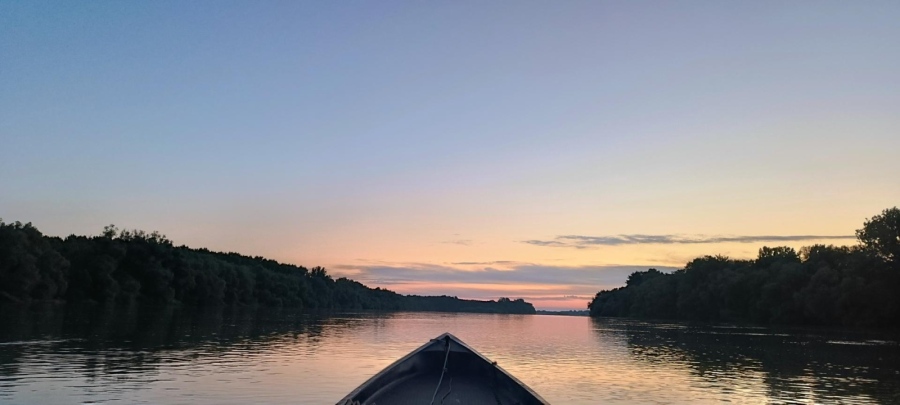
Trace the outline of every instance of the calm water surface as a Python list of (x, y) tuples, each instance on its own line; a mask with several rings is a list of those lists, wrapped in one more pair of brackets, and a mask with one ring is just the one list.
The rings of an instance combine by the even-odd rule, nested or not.
[(900, 404), (900, 346), (895, 335), (849, 331), (705, 326), (613, 320), (594, 320), (584, 317), (456, 314), (440, 313), (340, 314), (321, 315), (287, 311), (190, 311), (175, 309), (139, 308), (116, 310), (0, 309), (0, 404), (332, 404), (373, 374), (442, 332), (451, 332), (499, 364), (554, 404), (844, 403), (849, 404)]

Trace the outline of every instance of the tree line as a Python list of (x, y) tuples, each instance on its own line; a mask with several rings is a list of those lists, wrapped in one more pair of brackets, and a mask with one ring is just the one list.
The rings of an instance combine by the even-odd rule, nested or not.
[(653, 269), (632, 273), (623, 287), (598, 292), (588, 305), (591, 316), (626, 317), (721, 322), (745, 322), (766, 324), (841, 325), (845, 326), (900, 327), (900, 209), (893, 207), (869, 219), (855, 232), (859, 243), (853, 246), (815, 245), (801, 248), (799, 252), (789, 247), (761, 247), (755, 260), (741, 260), (719, 255), (696, 258), (674, 273), (666, 273)]
[(433, 297), (405, 296), (386, 289), (369, 287), (345, 277), (334, 279), (321, 267), (309, 268), (276, 262), (270, 259), (177, 246), (160, 233), (118, 229), (110, 224), (101, 235), (92, 237), (71, 235), (65, 238), (46, 236), (29, 223), (5, 223), (0, 219), (0, 302), (26, 303), (35, 301), (92, 302), (111, 304), (149, 303), (154, 304), (175, 303), (196, 306), (227, 305), (252, 305), (329, 310), (414, 310), (507, 313), (535, 313), (534, 307), (525, 301), (502, 298), (496, 301), (461, 300), (455, 297)]

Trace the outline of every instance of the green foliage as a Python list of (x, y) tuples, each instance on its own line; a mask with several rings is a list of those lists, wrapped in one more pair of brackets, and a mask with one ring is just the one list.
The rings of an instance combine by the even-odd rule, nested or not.
[(154, 231), (149, 233), (138, 230), (120, 230), (113, 225), (105, 226), (100, 237), (71, 236), (64, 239), (44, 236), (30, 224), (0, 222), (0, 301), (28, 302), (32, 300), (87, 301), (110, 303), (178, 303), (195, 306), (248, 305), (333, 310), (418, 310), (511, 313), (535, 313), (533, 306), (521, 300), (477, 301), (445, 297), (404, 296), (381, 288), (373, 289), (355, 281), (344, 278), (334, 280), (323, 267), (308, 268), (279, 263), (269, 259), (174, 246), (166, 236)]
[(882, 258), (893, 263), (896, 267), (900, 261), (900, 209), (894, 207), (889, 209), (885, 209), (881, 215), (877, 215), (865, 221), (863, 228), (856, 231), (857, 237), (865, 248)]
[(635, 272), (630, 275), (629, 276), (626, 282), (626, 286), (635, 287), (642, 284), (642, 283), (663, 275), (663, 273), (656, 269), (652, 268), (645, 272)]
[(0, 299), (16, 301), (27, 301), (31, 299), (52, 299), (67, 292), (68, 280), (69, 262), (53, 249), (48, 239), (29, 223), (25, 224), (18, 222), (7, 224), (0, 222)]
[(788, 263), (800, 263), (800, 256), (793, 248), (787, 247), (767, 247), (765, 246), (759, 249), (758, 257), (756, 263), (760, 267), (767, 267), (779, 262)]
[(661, 273), (654, 269), (630, 275), (625, 287), (599, 292), (588, 305), (591, 316), (631, 317), (712, 321), (748, 322), (770, 324), (848, 325), (890, 327), (900, 326), (900, 274), (898, 243), (900, 236), (900, 210), (892, 208), (866, 221), (863, 228), (857, 231), (860, 243), (857, 247), (815, 245), (802, 248), (799, 253), (790, 247), (762, 247), (756, 260), (735, 260), (722, 256), (707, 256), (692, 260), (682, 269), (670, 274)]

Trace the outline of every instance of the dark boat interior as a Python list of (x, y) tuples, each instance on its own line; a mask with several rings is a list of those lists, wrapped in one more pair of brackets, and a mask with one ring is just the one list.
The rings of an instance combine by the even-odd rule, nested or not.
[(521, 405), (544, 404), (542, 400), (521, 383), (491, 362), (450, 335), (445, 334), (395, 363), (365, 383), (340, 404), (354, 405), (457, 404)]

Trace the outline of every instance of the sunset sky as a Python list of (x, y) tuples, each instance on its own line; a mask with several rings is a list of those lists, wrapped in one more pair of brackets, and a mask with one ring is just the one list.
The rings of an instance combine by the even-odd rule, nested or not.
[(598, 289), (620, 286), (630, 272), (649, 268), (676, 269), (699, 255), (718, 254), (750, 259), (762, 245), (852, 244), (864, 220), (900, 203), (900, 1), (793, 1), (789, 2), (653, 1), (485, 1), (378, 2), (346, 1), (74, 2), (0, 1), (0, 219), (32, 223), (48, 235), (99, 234), (105, 224), (163, 232), (177, 244), (262, 256), (308, 267), (322, 265), (331, 273), (405, 293), (454, 295), (469, 298), (523, 297), (540, 309), (581, 309)]

